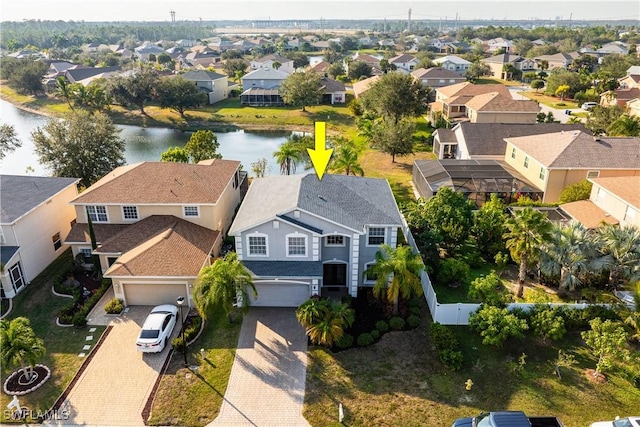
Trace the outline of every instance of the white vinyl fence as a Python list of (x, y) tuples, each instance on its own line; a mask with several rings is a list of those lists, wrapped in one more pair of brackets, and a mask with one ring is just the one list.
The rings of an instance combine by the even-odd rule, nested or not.
[[(444, 325), (468, 325), (470, 315), (480, 307), (480, 304), (474, 303), (458, 303), (442, 304), (438, 303), (436, 293), (433, 287), (427, 272), (423, 270), (421, 274), (421, 282), (425, 298), (434, 322), (438, 322)], [(403, 232), (408, 243), (416, 253), (420, 253), (405, 219), (402, 216), (403, 224)], [(571, 304), (557, 303), (549, 303), (548, 305), (554, 307), (559, 306), (576, 309), (586, 309), (590, 304), (584, 303)], [(508, 310), (519, 308), (528, 311), (537, 304), (530, 303), (512, 303), (507, 305)]]

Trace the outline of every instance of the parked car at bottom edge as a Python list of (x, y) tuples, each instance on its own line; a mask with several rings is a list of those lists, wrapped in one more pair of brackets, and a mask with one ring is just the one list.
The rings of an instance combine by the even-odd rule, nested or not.
[(632, 417), (621, 418), (617, 417), (614, 421), (604, 421), (592, 423), (589, 427), (640, 427), (640, 416), (630, 416)]
[(173, 330), (176, 324), (177, 313), (178, 309), (173, 305), (167, 304), (154, 307), (146, 319), (143, 325), (136, 342), (136, 347), (138, 351), (152, 353), (161, 352), (169, 342)]

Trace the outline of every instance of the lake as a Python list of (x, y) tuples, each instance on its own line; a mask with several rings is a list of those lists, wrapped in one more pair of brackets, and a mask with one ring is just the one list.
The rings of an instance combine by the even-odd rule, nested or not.
[[(36, 128), (44, 126), (49, 121), (47, 117), (23, 111), (4, 100), (0, 100), (0, 122), (13, 125), (23, 146), (12, 153), (2, 160), (0, 170), (2, 174), (26, 175), (24, 174), (45, 175), (51, 174), (45, 167), (39, 164), (37, 156), (34, 151), (30, 135)], [(219, 151), (224, 159), (237, 160), (241, 161), (245, 170), (251, 174), (251, 163), (263, 157), (267, 159), (270, 169), (267, 173), (271, 175), (279, 173), (279, 167), (273, 159), (273, 153), (292, 133), (288, 131), (251, 131), (240, 130), (231, 132), (216, 132), (219, 144)], [(125, 125), (117, 125), (122, 130), (121, 137), (126, 141), (125, 159), (128, 164), (144, 161), (159, 161), (161, 153), (171, 147), (178, 146), (182, 147), (189, 139), (191, 133), (165, 128), (147, 128)]]

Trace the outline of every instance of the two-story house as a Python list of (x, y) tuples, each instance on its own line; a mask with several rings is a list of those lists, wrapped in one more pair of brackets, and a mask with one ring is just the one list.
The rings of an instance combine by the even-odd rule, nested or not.
[(294, 61), (285, 57), (278, 55), (268, 55), (266, 56), (252, 60), (250, 63), (251, 70), (267, 69), (271, 69), (273, 68), (284, 73), (291, 74), (295, 72)]
[[(465, 78), (454, 72), (441, 67), (433, 67), (428, 69), (420, 68), (411, 72), (412, 76), (421, 82), (423, 86), (428, 87), (433, 89), (456, 84), (466, 82)], [(432, 96), (435, 97), (435, 91)]]
[(80, 179), (8, 175), (0, 175), (0, 290), (2, 297), (12, 298), (26, 286), (66, 249), (63, 239), (70, 229), (76, 217), (75, 210), (67, 203), (78, 195), (77, 185)]
[(604, 224), (618, 224), (623, 227), (632, 226), (640, 229), (640, 175), (632, 176), (589, 178), (588, 180), (593, 184), (589, 199), (562, 204), (560, 208), (571, 217), (590, 229), (596, 228)]
[(220, 74), (214, 72), (201, 70), (197, 71), (193, 71), (189, 71), (181, 75), (183, 79), (191, 81), (200, 89), (207, 93), (209, 104), (213, 104), (227, 98), (228, 94), (228, 76)]
[(631, 176), (640, 176), (640, 137), (595, 137), (579, 130), (521, 137), (505, 138), (507, 144), (504, 161), (524, 176), (544, 192), (543, 202), (553, 203), (559, 199), (561, 191), (567, 186), (588, 178)]
[(389, 59), (389, 63), (395, 66), (397, 70), (406, 74), (412, 72), (420, 61), (414, 56), (410, 54), (402, 54), (397, 56), (396, 56)]
[(511, 77), (504, 67), (506, 65), (512, 65), (515, 69), (524, 73), (536, 70), (537, 65), (534, 60), (525, 58), (517, 55), (511, 55), (508, 53), (501, 54), (480, 60), (489, 66), (492, 72), (492, 76), (501, 79), (507, 79)]
[(439, 66), (445, 69), (453, 72), (461, 76), (464, 75), (471, 65), (472, 63), (466, 60), (455, 55), (449, 55), (434, 59), (433, 62)]
[(235, 239), (236, 250), (244, 266), (251, 272), (259, 296), (250, 303), (255, 306), (273, 306), (296, 307), (313, 295), (331, 296), (357, 295), (360, 287), (374, 286), (374, 279), (365, 273), (373, 263), (380, 244), (387, 244), (395, 248), (402, 220), (390, 187), (386, 180), (340, 175), (324, 175), (321, 182), (314, 174), (304, 175), (276, 176), (254, 179), (229, 232)]
[[(104, 277), (112, 279), (115, 297), (123, 300), (126, 305), (154, 305), (175, 302), (178, 296), (190, 296), (192, 286), (202, 268), (210, 264), (212, 258), (218, 255), (223, 236), (231, 223), (235, 210), (240, 203), (245, 174), (241, 174), (239, 161), (215, 159), (193, 164), (170, 162), (145, 162), (116, 168), (70, 202), (78, 218), (64, 242), (72, 246), (74, 255), (88, 264), (92, 263), (92, 255), (98, 257)], [(92, 249), (89, 228), (89, 219), (94, 231), (96, 248)]]

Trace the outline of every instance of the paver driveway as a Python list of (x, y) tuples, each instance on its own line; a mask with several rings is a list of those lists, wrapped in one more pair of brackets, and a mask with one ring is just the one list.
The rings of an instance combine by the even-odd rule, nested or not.
[(302, 415), (305, 388), (307, 357), (307, 338), (304, 330), (295, 318), (295, 310), (291, 308), (251, 308), (243, 321), (237, 350), (228, 385), (219, 415), (209, 426), (310, 426)]
[[(132, 306), (129, 311), (111, 322), (112, 329), (63, 403), (61, 409), (65, 409), (70, 416), (68, 420), (61, 421), (58, 425), (144, 426), (142, 411), (169, 351), (169, 345), (160, 354), (142, 354), (136, 350), (135, 343), (142, 324), (152, 307)], [(179, 321), (174, 333), (174, 335), (179, 328)]]

